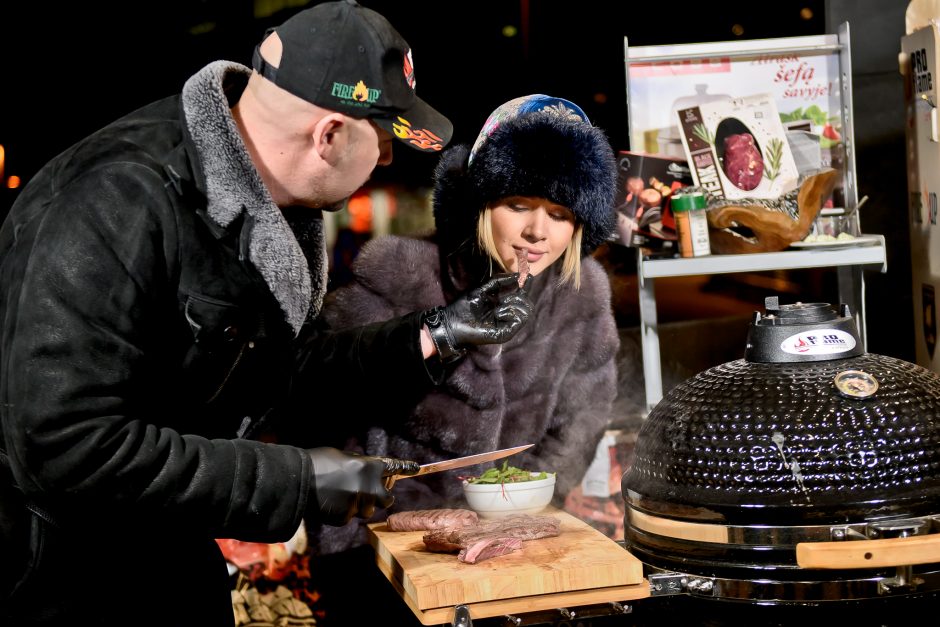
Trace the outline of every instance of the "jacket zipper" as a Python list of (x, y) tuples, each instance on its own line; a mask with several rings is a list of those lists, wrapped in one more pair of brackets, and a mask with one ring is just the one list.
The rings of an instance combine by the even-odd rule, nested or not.
[(207, 400), (207, 404), (213, 402), (220, 394), (225, 387), (232, 374), (238, 366), (246, 350), (254, 347), (254, 341), (251, 340), (243, 344), (232, 365), (227, 372), (224, 378), (212, 396)]

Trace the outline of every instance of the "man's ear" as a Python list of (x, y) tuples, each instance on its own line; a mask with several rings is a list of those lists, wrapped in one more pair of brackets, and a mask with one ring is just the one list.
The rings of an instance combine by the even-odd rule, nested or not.
[(342, 114), (332, 113), (321, 118), (314, 127), (312, 136), (314, 148), (318, 153), (321, 159), (332, 165), (336, 163), (344, 150), (348, 141), (348, 134), (349, 128)]

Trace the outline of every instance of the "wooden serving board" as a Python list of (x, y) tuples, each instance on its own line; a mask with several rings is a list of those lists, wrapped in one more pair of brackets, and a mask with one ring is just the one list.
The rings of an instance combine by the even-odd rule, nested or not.
[(541, 513), (559, 518), (561, 522), (560, 536), (524, 542), (522, 550), (474, 564), (459, 563), (455, 553), (438, 553), (427, 551), (422, 540), (423, 531), (393, 532), (383, 523), (370, 524), (370, 536), (380, 567), (419, 618), (431, 620), (434, 608), (452, 608), (457, 605), (471, 605), (471, 614), (480, 617), (497, 615), (523, 607), (539, 610), (544, 603), (548, 607), (621, 601), (649, 596), (649, 590), (642, 573), (642, 564), (625, 549), (587, 524), (563, 511), (551, 509)]

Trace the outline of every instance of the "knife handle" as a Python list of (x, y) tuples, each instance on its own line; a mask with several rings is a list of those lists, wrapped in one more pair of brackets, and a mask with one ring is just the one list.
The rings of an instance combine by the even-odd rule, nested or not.
[(420, 465), (416, 462), (412, 461), (386, 457), (378, 458), (384, 463), (385, 469), (382, 476), (385, 478), (385, 488), (390, 491), (396, 480), (402, 477), (412, 475), (419, 471)]

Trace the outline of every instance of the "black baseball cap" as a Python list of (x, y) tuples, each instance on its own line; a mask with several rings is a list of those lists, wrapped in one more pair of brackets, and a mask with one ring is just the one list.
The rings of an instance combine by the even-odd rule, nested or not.
[(253, 67), (260, 74), (288, 92), (318, 106), (359, 118), (369, 118), (410, 147), (427, 152), (438, 152), (451, 140), (453, 124), (416, 95), (413, 59), (409, 45), (383, 16), (358, 4), (355, 0), (340, 0), (322, 3), (299, 12), (267, 33), (276, 32), (284, 48), (278, 68), (261, 58), (260, 45), (254, 49)]

